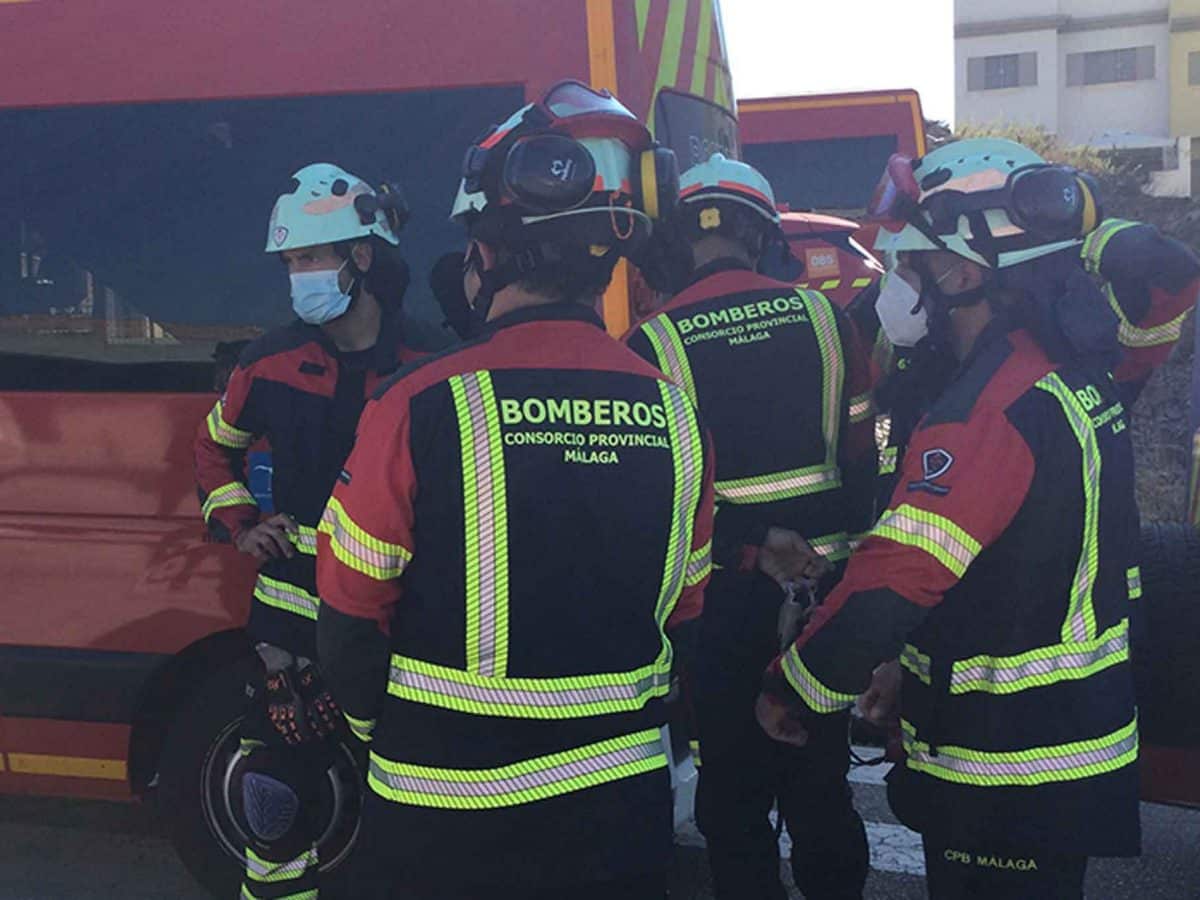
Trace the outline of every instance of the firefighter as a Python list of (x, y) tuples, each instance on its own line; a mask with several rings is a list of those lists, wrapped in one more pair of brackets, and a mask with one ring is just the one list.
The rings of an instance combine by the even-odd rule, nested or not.
[(662, 900), (672, 842), (672, 800), (662, 731), (673, 649), (666, 631), (699, 615), (711, 554), (712, 464), (695, 411), (683, 391), (607, 335), (594, 307), (620, 258), (643, 241), (654, 211), (671, 208), (679, 181), (674, 159), (612, 95), (566, 81), (482, 136), (468, 151), (452, 217), (468, 229), (463, 280), (475, 323), (472, 340), (400, 374), (368, 405), (357, 441), (319, 527), (319, 655), (336, 698), (350, 716), (374, 723), (354, 897)]
[[(315, 621), (319, 604), (315, 577), (316, 525), (353, 440), (355, 426), (369, 392), (413, 355), (401, 342), (400, 307), (408, 278), (405, 263), (391, 254), (407, 212), (395, 188), (377, 190), (335, 165), (320, 163), (296, 171), (289, 191), (279, 197), (270, 220), (266, 251), (279, 257), (290, 276), (295, 321), (254, 341), (244, 349), (222, 396), (199, 428), (194, 449), (203, 517), (216, 540), (230, 541), (260, 564), (247, 627), (263, 665), (263, 682), (247, 687), (256, 699), (243, 727), (240, 755), (231, 784), (231, 807), (251, 842), (246, 848), (245, 898), (316, 897), (318, 863), (316, 841), (325, 823), (319, 822), (316, 798), (333, 753), (331, 735), (341, 727), (340, 717), (316, 666)], [(262, 516), (246, 481), (245, 454), (261, 436), (271, 447), (274, 514)]]
[(819, 601), (848, 557), (851, 536), (870, 527), (875, 454), (867, 363), (848, 320), (826, 297), (754, 273), (759, 256), (778, 231), (779, 216), (769, 182), (752, 167), (717, 154), (682, 175), (679, 207), (670, 225), (689, 250), (691, 281), (657, 314), (635, 327), (625, 339), (633, 350), (662, 369), (694, 399), (712, 432), (717, 457), (714, 559), (719, 567), (707, 594), (693, 683), (701, 762), (696, 804), (697, 823), (706, 839), (718, 898), (783, 898), (776, 835), (767, 817), (775, 801), (792, 837), (792, 866), (796, 883), (809, 900), (860, 897), (869, 865), (864, 825), (854, 809), (848, 783), (848, 712), (828, 718), (808, 748), (798, 749), (771, 742), (759, 730), (752, 712), (763, 668), (780, 649), (780, 622), (797, 609), (780, 589)]
[(844, 578), (795, 643), (769, 668), (756, 713), (766, 732), (781, 740), (802, 744), (806, 731), (851, 705), (880, 661), (898, 656), (904, 671), (900, 701), (905, 759), (889, 777), (889, 801), (900, 820), (923, 835), (931, 898), (1080, 898), (1087, 857), (1134, 855), (1139, 851), (1136, 720), (1128, 646), (1128, 600), (1138, 592), (1132, 450), (1121, 394), (1107, 372), (1118, 355), (1116, 318), (1080, 262), (1080, 240), (1094, 230), (1101, 216), (1091, 184), (1075, 170), (1047, 165), (1020, 144), (982, 139), (942, 147), (915, 163), (895, 156), (888, 167), (889, 211), (907, 225), (889, 241), (898, 258), (879, 297), (882, 319), (910, 317), (959, 363), (956, 375), (922, 420), (904, 457), (890, 506), (850, 562)]

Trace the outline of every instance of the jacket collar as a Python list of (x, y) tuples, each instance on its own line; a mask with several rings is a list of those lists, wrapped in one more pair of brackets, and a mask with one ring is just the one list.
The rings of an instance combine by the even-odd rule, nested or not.
[(689, 282), (689, 287), (715, 274), (728, 271), (741, 271), (754, 272), (753, 267), (741, 260), (731, 257), (720, 257), (709, 262), (694, 271)]
[(603, 321), (590, 306), (579, 302), (559, 302), (519, 308), (488, 322), (482, 331), (482, 335), (490, 335), (502, 330), (519, 325), (535, 322), (564, 321), (574, 321), (592, 325), (602, 330), (604, 329)]

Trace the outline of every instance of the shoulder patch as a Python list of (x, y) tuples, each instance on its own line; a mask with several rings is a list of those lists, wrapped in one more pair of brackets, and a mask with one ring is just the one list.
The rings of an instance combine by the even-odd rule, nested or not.
[(907, 490), (911, 492), (922, 491), (938, 496), (946, 496), (952, 488), (935, 482), (951, 470), (956, 458), (947, 450), (939, 447), (924, 451), (922, 455), (922, 479), (908, 483)]

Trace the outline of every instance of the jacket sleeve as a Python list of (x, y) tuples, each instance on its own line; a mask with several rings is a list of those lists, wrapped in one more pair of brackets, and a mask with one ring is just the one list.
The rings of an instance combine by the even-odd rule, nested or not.
[(686, 568), (684, 585), (680, 598), (666, 624), (669, 631), (682, 624), (699, 618), (702, 613), (704, 590), (711, 576), (713, 557), (714, 502), (714, 456), (711, 439), (705, 434), (705, 443), (703, 481), (701, 493), (693, 519), (692, 539)]
[(401, 576), (414, 555), (413, 504), (417, 487), (410, 449), (407, 401), (395, 387), (380, 399), (369, 403), (360, 422), (355, 445), (324, 512), (318, 533), (317, 584), (321, 603), (317, 623), (318, 654), (323, 671), (354, 732), (367, 740), (386, 688), (389, 657), (388, 630), (392, 609), (402, 596)]
[(1182, 335), (1183, 327), (1200, 294), (1200, 261), (1186, 245), (1163, 235), (1151, 225), (1116, 219), (1107, 219), (1086, 240), (1082, 249), (1083, 262), (1088, 271), (1103, 278), (1109, 303), (1119, 320), (1120, 361), (1114, 372), (1115, 379), (1131, 403), (1156, 368), (1163, 364)]
[(225, 392), (215, 404), (198, 428), (194, 444), (194, 466), (203, 517), (212, 535), (220, 540), (228, 541), (258, 520), (259, 512), (255, 498), (249, 489), (245, 469), (246, 450), (262, 432), (260, 417), (251, 397), (254, 377), (250, 369), (239, 365), (232, 374)]
[(857, 329), (849, 317), (837, 310), (837, 318), (845, 362), (843, 434), (838, 447), (839, 466), (842, 472), (843, 494), (850, 531), (855, 536), (866, 533), (874, 519), (878, 466), (878, 454), (875, 438), (875, 411), (870, 363)]
[(872, 671), (880, 662), (897, 657), (908, 634), (961, 578), (981, 551), (999, 539), (1025, 501), (1034, 473), (1034, 458), (1027, 444), (1003, 413), (978, 411), (968, 422), (938, 424), (918, 431), (905, 457), (897, 487), (887, 510), (849, 563), (845, 577), (816, 612), (799, 639), (769, 668), (764, 689), (789, 700), (799, 698), (812, 713), (831, 713), (848, 707), (869, 684)]

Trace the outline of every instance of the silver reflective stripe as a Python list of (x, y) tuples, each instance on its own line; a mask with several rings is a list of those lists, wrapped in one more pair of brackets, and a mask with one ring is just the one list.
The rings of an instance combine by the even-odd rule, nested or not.
[(715, 487), (718, 498), (726, 502), (736, 504), (749, 504), (787, 499), (841, 487), (841, 471), (835, 466), (819, 465), (802, 469), (735, 480), (718, 482)]
[(1123, 621), (1096, 640), (1082, 644), (1062, 644), (1039, 649), (1012, 657), (981, 657), (955, 662), (952, 670), (950, 686), (951, 693), (960, 694), (975, 691), (999, 694), (1006, 694), (1066, 681), (1083, 679), (1104, 669), (1128, 661), (1128, 620)]
[(850, 544), (848, 535), (843, 531), (838, 533), (812, 538), (808, 542), (814, 551), (832, 562), (837, 562), (848, 558), (850, 554)]
[(254, 590), (254, 597), (266, 605), (315, 620), (317, 616), (320, 604), (319, 598), (294, 585), (259, 574)]
[(659, 382), (660, 394), (667, 417), (672, 449), (674, 481), (673, 492), (673, 519), (668, 537), (663, 574), (656, 609), (656, 618), (661, 628), (669, 617), (683, 590), (694, 531), (694, 525), (703, 479), (703, 446), (693, 407), (681, 389), (665, 382)]
[(899, 659), (901, 666), (927, 685), (931, 683), (931, 658), (912, 645), (906, 645), (903, 650)]
[(656, 354), (663, 372), (690, 397), (694, 403), (696, 399), (696, 390), (692, 373), (690, 362), (674, 324), (665, 313), (645, 323), (643, 329)]
[(294, 546), (303, 554), (316, 556), (317, 550), (317, 529), (309, 526), (299, 525), (297, 533), (289, 533), (289, 539)]

